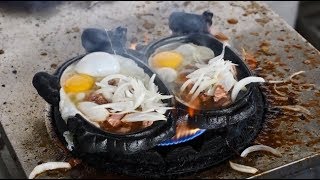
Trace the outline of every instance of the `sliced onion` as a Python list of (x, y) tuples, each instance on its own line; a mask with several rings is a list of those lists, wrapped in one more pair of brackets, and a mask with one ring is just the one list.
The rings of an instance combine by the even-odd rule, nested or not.
[(135, 100), (135, 103), (133, 108), (135, 109), (139, 107), (143, 102), (144, 101), (145, 93), (141, 93)]
[(281, 153), (277, 150), (271, 147), (264, 145), (255, 145), (251, 146), (247, 148), (242, 152), (240, 156), (242, 157), (246, 157), (249, 153), (257, 151), (266, 151), (270, 152), (275, 155), (277, 156), (281, 156)]
[(123, 97), (124, 99), (125, 92), (131, 84), (129, 83), (125, 83), (123, 84), (118, 86), (114, 93), (113, 97), (112, 98), (112, 102), (117, 102), (117, 101), (122, 99)]
[(125, 102), (118, 102), (105, 104), (99, 105), (93, 108), (112, 108), (114, 110), (119, 111), (123, 111), (127, 110), (132, 109), (133, 105), (134, 105), (133, 102), (134, 101), (129, 101)]
[(222, 51), (220, 55), (213, 58), (209, 61), (209, 64), (216, 61), (224, 58), (224, 56), (226, 44), (224, 42), (223, 46)]
[(234, 163), (230, 161), (229, 162), (229, 163), (232, 169), (236, 170), (241, 172), (254, 174), (258, 172), (258, 169), (257, 169), (253, 167), (243, 165)]
[(127, 97), (132, 98), (133, 96), (133, 94), (129, 91), (131, 90), (126, 90), (125, 93)]
[(269, 83), (284, 83), (288, 81), (291, 81), (292, 80), (294, 76), (304, 73), (306, 72), (304, 71), (300, 71), (295, 73), (294, 73), (287, 78), (283, 80), (271, 81), (273, 80), (269, 81), (267, 82)]
[[(83, 112), (91, 117), (94, 117), (101, 114), (101, 109), (110, 113), (108, 114), (128, 114), (124, 117), (124, 121), (132, 122), (139, 121), (145, 121), (166, 120), (166, 118), (163, 114), (169, 109), (173, 109), (170, 107), (163, 107), (167, 105), (160, 100), (172, 98), (172, 95), (162, 95), (156, 91), (158, 91), (158, 87), (154, 83), (155, 78), (157, 74), (153, 74), (149, 81), (144, 84), (142, 80), (128, 76), (118, 74), (114, 75), (110, 75), (104, 78), (99, 84), (102, 88), (96, 91), (105, 94), (113, 103), (109, 103), (100, 105), (90, 102), (90, 107), (85, 108), (79, 107)], [(109, 80), (120, 78), (117, 86), (112, 86), (108, 84)], [(85, 111), (92, 111), (91, 114)], [(111, 89), (107, 90), (109, 86)]]
[(307, 109), (306, 108), (299, 105), (294, 105), (290, 106), (275, 106), (276, 108), (280, 108), (288, 110), (296, 111), (298, 112), (302, 112), (308, 115), (311, 115), (311, 112)]
[(109, 116), (109, 112), (105, 108), (101, 107), (97, 104), (92, 102), (80, 102), (78, 105), (78, 109), (89, 119), (93, 121), (103, 121)]
[(235, 72), (236, 74), (234, 67), (237, 65), (229, 61), (224, 59), (225, 48), (226, 44), (223, 45), (222, 53), (218, 56), (211, 59), (208, 64), (195, 64), (199, 68), (185, 77), (189, 79), (184, 82), (179, 91), (184, 91), (190, 84), (194, 84), (193, 85), (189, 93), (192, 94), (191, 101), (193, 101), (201, 92), (205, 91), (206, 94), (213, 96), (214, 94), (214, 87), (219, 84), (223, 86), (226, 91), (228, 91), (234, 86), (237, 81), (235, 78)]
[(38, 175), (44, 172), (49, 170), (60, 169), (71, 169), (72, 166), (69, 163), (65, 162), (46, 162), (48, 163), (44, 163), (37, 166), (33, 169), (28, 178), (31, 179), (33, 179)]
[(235, 84), (232, 91), (231, 96), (232, 101), (235, 101), (236, 98), (241, 89), (247, 85), (248, 84), (256, 82), (265, 82), (265, 80), (264, 79), (260, 77), (255, 77), (251, 76), (240, 80), (239, 82), (235, 83)]
[(271, 96), (275, 99), (281, 101), (288, 101), (288, 97), (278, 96)]
[(293, 77), (300, 74), (305, 73), (305, 71), (300, 71), (295, 73), (293, 73), (289, 78), (291, 81)]
[(111, 100), (113, 96), (113, 91), (108, 88), (102, 88), (100, 89), (99, 89), (94, 93), (98, 94), (102, 94), (105, 99), (107, 100)]
[(156, 91), (154, 82), (156, 75), (157, 74), (153, 74), (149, 81), (148, 87), (150, 91)]
[(164, 115), (157, 112), (140, 113), (139, 112), (137, 113), (133, 113), (125, 115), (126, 116), (122, 118), (121, 121), (126, 122), (130, 122), (147, 121), (154, 121), (163, 120), (167, 120), (165, 116)]
[(181, 86), (180, 91), (184, 91), (186, 89), (189, 84), (190, 84), (195, 80), (191, 79), (187, 79), (189, 80), (185, 81), (183, 85)]
[(276, 84), (274, 84), (273, 88), (276, 93), (281, 96), (286, 96), (286, 94), (279, 92), (276, 87)]
[(237, 81), (234, 77), (234, 76), (230, 70), (234, 69), (233, 68), (230, 68), (226, 69), (219, 73), (218, 76), (219, 84), (223, 86), (225, 90), (226, 91), (228, 92), (234, 85)]
[(189, 92), (189, 94), (193, 94), (195, 91), (200, 85), (204, 76), (204, 73), (202, 73), (197, 80), (192, 88)]
[(191, 99), (191, 101), (195, 100), (196, 98), (200, 93), (201, 92), (203, 91), (216, 82), (216, 81), (217, 80), (213, 79), (210, 81), (205, 82), (207, 83), (203, 83), (200, 87), (199, 86), (197, 90), (193, 95)]
[(109, 81), (115, 79), (121, 79), (125, 80), (128, 78), (124, 75), (120, 74), (111, 74), (113, 75), (109, 75), (104, 78), (100, 81), (100, 83), (105, 85), (109, 85)]

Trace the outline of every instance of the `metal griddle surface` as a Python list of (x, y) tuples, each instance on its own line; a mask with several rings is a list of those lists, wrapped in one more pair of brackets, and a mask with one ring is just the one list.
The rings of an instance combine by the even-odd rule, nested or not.
[[(0, 100), (1, 106), (0, 110), (1, 130), (2, 134), (7, 136), (11, 153), (16, 156), (17, 161), (21, 164), (21, 171), (27, 176), (38, 163), (50, 161), (63, 161), (66, 155), (50, 138), (47, 131), (44, 118), (45, 102), (36, 92), (31, 83), (33, 75), (39, 71), (54, 72), (56, 67), (68, 59), (84, 53), (80, 39), (81, 31), (87, 27), (95, 27), (114, 28), (120, 25), (128, 27), (128, 42), (137, 40), (143, 44), (172, 34), (168, 27), (168, 17), (174, 11), (184, 10), (188, 12), (201, 13), (206, 10), (210, 10), (215, 14), (211, 31), (214, 35), (220, 32), (228, 37), (228, 43), (236, 49), (240, 54), (243, 48), (248, 52), (254, 54), (263, 69), (260, 75), (268, 79), (278, 80), (286, 77), (295, 72), (302, 70), (306, 71), (305, 75), (300, 77), (300, 81), (320, 86), (320, 55), (318, 51), (264, 4), (259, 2), (161, 2), (101, 2), (88, 9), (88, 2), (64, 2), (45, 12), (22, 12), (1, 8), (0, 13), (0, 49), (4, 51), (0, 56), (0, 81), (1, 87)], [(310, 167), (319, 159), (318, 155), (320, 151), (320, 94), (319, 89), (304, 90), (297, 98), (298, 104), (306, 107), (312, 112), (311, 116), (296, 115), (288, 116), (280, 115), (268, 119), (256, 142), (264, 144), (277, 148), (284, 156), (276, 157), (266, 153), (259, 152), (250, 154), (247, 159), (236, 158), (231, 161), (257, 167), (260, 171), (254, 176), (233, 171), (226, 162), (191, 176), (197, 178), (216, 178), (283, 177), (296, 171)], [(87, 167), (81, 167), (80, 169), (69, 172), (60, 172), (58, 176), (67, 178), (96, 177), (113, 178), (122, 176), (98, 172)], [(48, 173), (41, 176), (47, 178), (57, 177), (57, 173)], [(270, 64), (274, 63), (275, 69), (266, 69)]]

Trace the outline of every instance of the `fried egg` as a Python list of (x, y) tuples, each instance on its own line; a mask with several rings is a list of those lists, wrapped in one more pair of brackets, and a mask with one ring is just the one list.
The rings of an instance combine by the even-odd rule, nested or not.
[(172, 68), (164, 67), (162, 68), (156, 69), (157, 74), (159, 74), (160, 78), (163, 80), (167, 82), (171, 82), (175, 81), (175, 80), (177, 77), (177, 71)]

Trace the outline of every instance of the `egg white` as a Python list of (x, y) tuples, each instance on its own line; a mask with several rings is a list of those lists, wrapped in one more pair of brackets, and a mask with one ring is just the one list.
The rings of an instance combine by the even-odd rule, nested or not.
[(94, 52), (85, 56), (76, 64), (75, 69), (76, 72), (82, 74), (86, 74), (95, 77), (103, 77), (112, 74), (118, 73), (120, 70), (120, 65), (118, 60), (112, 55), (108, 53), (104, 52)]

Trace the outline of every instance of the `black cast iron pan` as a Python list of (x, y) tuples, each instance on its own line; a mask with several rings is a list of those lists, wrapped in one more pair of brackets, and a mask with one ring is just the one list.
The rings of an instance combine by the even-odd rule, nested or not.
[[(175, 133), (176, 123), (174, 116), (174, 111), (167, 111), (166, 113), (167, 121), (158, 121), (149, 127), (134, 133), (121, 135), (104, 131), (96, 127), (83, 118), (82, 116), (78, 114), (68, 119), (66, 123), (61, 117), (59, 110), (59, 103), (60, 97), (59, 93), (60, 87), (60, 82), (59, 80), (64, 70), (71, 64), (81, 59), (85, 55), (81, 55), (67, 61), (59, 67), (57, 71), (52, 75), (45, 72), (38, 72), (33, 79), (33, 84), (40, 96), (44, 98), (47, 102), (53, 106), (53, 112), (54, 116), (52, 116), (60, 135), (61, 135), (68, 129), (73, 135), (75, 145), (74, 149), (80, 153), (105, 153), (128, 154), (132, 154), (152, 148), (161, 142), (172, 137)], [(118, 49), (119, 51), (109, 50), (110, 53), (116, 53), (121, 56), (129, 58), (136, 62), (139, 67), (143, 68), (145, 73), (151, 77), (154, 72), (147, 66), (137, 58)], [(157, 76), (154, 83), (159, 87), (159, 91), (161, 94), (170, 95), (170, 91)], [(170, 106), (174, 106), (173, 100), (165, 100), (164, 103), (166, 103)]]
[[(205, 129), (216, 129), (224, 127), (228, 125), (236, 123), (245, 119), (251, 116), (255, 112), (256, 106), (255, 99), (251, 97), (253, 96), (252, 93), (257, 88), (252, 88), (257, 85), (252, 83), (247, 86), (247, 91), (241, 91), (237, 97), (236, 101), (227, 106), (222, 108), (212, 109), (194, 109), (195, 114), (193, 117), (189, 117), (188, 122), (200, 128)], [(145, 57), (144, 61), (147, 63), (153, 53), (159, 48), (166, 45), (176, 43), (192, 43), (198, 45), (205, 46), (213, 50), (216, 56), (222, 53), (223, 43), (218, 40), (211, 35), (207, 33), (191, 33), (193, 34), (181, 35), (175, 35), (170, 37), (164, 38), (154, 42), (147, 46), (144, 53)], [(237, 68), (237, 75), (239, 80), (249, 76), (253, 76), (251, 72), (240, 56), (235, 53), (230, 47), (226, 46), (225, 50), (224, 59), (229, 60), (238, 65)], [(181, 113), (187, 114), (188, 105), (177, 101), (177, 108), (180, 114)]]

